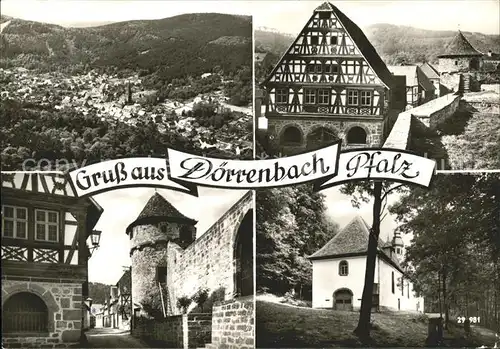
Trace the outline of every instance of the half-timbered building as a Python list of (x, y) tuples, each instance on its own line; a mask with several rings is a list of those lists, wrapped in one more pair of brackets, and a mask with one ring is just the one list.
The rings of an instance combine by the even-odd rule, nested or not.
[(419, 66), (413, 65), (400, 65), (396, 66), (388, 66), (388, 69), (396, 76), (404, 76), (406, 80), (406, 98), (407, 104), (406, 109), (412, 108), (428, 102), (430, 100), (435, 98), (435, 88), (433, 84), (422, 71)]
[(2, 347), (63, 347), (73, 345), (81, 340), (84, 320), (83, 302), (88, 296), (88, 259), (91, 254), (88, 246), (91, 242), (94, 227), (104, 210), (91, 198), (78, 198), (70, 184), (63, 175), (51, 173), (30, 173), (8, 174), (2, 173), (2, 192), (1, 196), (2, 214), (2, 244), (1, 248), (2, 280)]
[(378, 146), (382, 144), (387, 122), (387, 117), (391, 104), (391, 89), (393, 89), (393, 76), (360, 28), (335, 6), (330, 3), (325, 2), (315, 10), (303, 29), (272, 71), (261, 85), (266, 91), (266, 106), (265, 115), (268, 120), (268, 132), (271, 143), (285, 153), (294, 153), (321, 146), (339, 139), (343, 141), (343, 147)]

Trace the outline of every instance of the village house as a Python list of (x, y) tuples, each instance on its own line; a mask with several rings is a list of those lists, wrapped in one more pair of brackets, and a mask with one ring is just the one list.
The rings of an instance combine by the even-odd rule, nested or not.
[[(252, 192), (249, 191), (225, 213), (221, 217), (213, 226), (197, 238), (196, 227), (197, 222), (181, 213), (157, 191), (149, 200), (137, 218), (128, 227), (126, 231), (131, 241), (131, 296), (133, 308), (132, 319), (132, 333), (137, 336), (161, 341), (171, 347), (187, 347), (189, 340), (189, 347), (207, 347), (219, 348), (220, 343), (228, 344), (227, 348), (253, 348), (253, 203)], [(191, 299), (202, 290), (206, 290), (208, 308), (200, 310), (200, 305), (193, 301), (182, 307), (181, 300)], [(231, 312), (227, 309), (240, 310)]]
[(84, 302), (88, 296), (88, 260), (93, 250), (99, 243), (100, 232), (93, 230), (104, 210), (91, 198), (78, 198), (67, 179), (62, 175), (51, 173), (2, 174), (2, 347), (68, 347), (76, 344), (83, 339), (88, 311)]
[(316, 8), (304, 28), (261, 86), (265, 91), (265, 116), (268, 122), (268, 133), (271, 144), (286, 154), (295, 153), (325, 145), (340, 139), (345, 147), (372, 147), (381, 145), (389, 130), (389, 117), (395, 86), (393, 76), (370, 42), (358, 26), (334, 5), (326, 2)]
[(433, 85), (434, 86), (435, 98), (438, 98), (442, 94), (440, 82), (440, 77), (439, 73), (436, 68), (431, 65), (430, 63), (426, 62), (419, 65), (420, 70), (425, 76)]
[[(309, 257), (312, 263), (313, 272), (312, 279), (312, 308), (328, 308), (338, 310), (359, 310), (364, 286), (368, 241), (370, 232), (370, 228), (361, 216), (357, 216), (319, 250)], [(401, 266), (404, 250), (403, 240), (399, 234), (395, 233), (391, 242), (379, 242), (376, 261), (373, 297), (373, 311), (379, 311), (383, 309), (424, 312), (424, 299), (415, 293), (412, 283), (405, 277), (405, 273)]]
[(406, 93), (407, 109), (415, 107), (425, 103), (435, 98), (435, 88), (434, 86), (418, 66), (414, 65), (400, 65), (398, 66), (388, 66), (389, 70), (396, 76), (405, 76), (406, 80)]

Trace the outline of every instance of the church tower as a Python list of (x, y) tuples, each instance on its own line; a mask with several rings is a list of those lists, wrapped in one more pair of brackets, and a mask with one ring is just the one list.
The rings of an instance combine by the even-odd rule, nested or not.
[(404, 244), (401, 236), (399, 232), (395, 230), (394, 235), (392, 241), (392, 247), (399, 262), (402, 262), (404, 258)]
[(326, 2), (316, 8), (303, 29), (262, 84), (266, 95), (266, 107), (265, 116), (268, 121), (268, 133), (271, 144), (287, 155), (327, 145), (341, 139), (343, 148), (373, 147), (382, 145), (387, 128), (388, 115), (394, 82), (393, 76), (360, 28), (335, 6)]
[[(149, 200), (135, 221), (130, 224), (126, 230), (131, 242), (130, 252), (132, 265), (132, 299), (134, 306), (152, 302), (151, 298), (168, 300), (168, 289), (166, 283), (168, 270), (167, 259), (167, 247), (169, 243), (174, 243), (184, 249), (196, 239), (196, 221), (185, 216), (162, 196), (156, 192)], [(169, 313), (166, 308), (164, 312)], [(157, 302), (157, 306), (162, 303)]]

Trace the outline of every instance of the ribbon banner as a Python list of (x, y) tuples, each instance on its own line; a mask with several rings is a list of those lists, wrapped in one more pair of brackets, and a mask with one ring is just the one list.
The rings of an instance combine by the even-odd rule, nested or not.
[(157, 187), (170, 189), (198, 196), (197, 186), (233, 189), (252, 189), (280, 187), (313, 182), (315, 191), (321, 190), (351, 181), (368, 180), (384, 180), (428, 187), (435, 169), (435, 162), (408, 152), (394, 149), (359, 149), (340, 152), (340, 141), (327, 147), (290, 157), (261, 160), (232, 160), (202, 157), (168, 148), (168, 159), (143, 157), (111, 160), (72, 170), (69, 175), (72, 184), (78, 196), (94, 195), (109, 190), (132, 187)]

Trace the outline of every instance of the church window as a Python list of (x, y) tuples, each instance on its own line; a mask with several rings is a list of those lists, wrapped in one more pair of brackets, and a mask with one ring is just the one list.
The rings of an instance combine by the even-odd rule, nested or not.
[(333, 45), (337, 45), (338, 41), (338, 37), (337, 36), (334, 36), (330, 37), (330, 44)]
[(395, 285), (394, 272), (392, 272), (391, 277), (392, 275), (392, 280), (391, 278), (392, 283), (391, 288), (392, 288), (392, 292), (394, 295), (395, 291)]
[(339, 275), (342, 276), (347, 276), (349, 271), (348, 270), (348, 262), (346, 261), (341, 261), (339, 264)]
[(288, 126), (285, 130), (283, 134), (283, 142), (287, 144), (300, 143), (302, 142), (302, 136), (300, 131), (297, 127), (293, 126)]
[(27, 239), (27, 208), (21, 207), (17, 207), (4, 205), (2, 208), (3, 213), (2, 216), (2, 236), (5, 237), (21, 239)]
[(279, 104), (287, 104), (288, 102), (288, 89), (282, 88), (276, 90), (276, 103)]
[(348, 105), (355, 106), (356, 106), (359, 104), (359, 100), (358, 91), (356, 90), (349, 90), (348, 93)]
[(319, 89), (318, 92), (318, 103), (321, 104), (326, 104), (326, 105), (330, 103), (330, 90), (328, 89)]
[(372, 91), (361, 91), (361, 106), (371, 106), (372, 102)]
[(307, 104), (315, 104), (316, 102), (316, 90), (312, 89), (305, 89), (304, 94), (304, 103)]
[(39, 241), (58, 242), (59, 240), (59, 213), (55, 211), (52, 211), (36, 209), (35, 212), (35, 239)]

